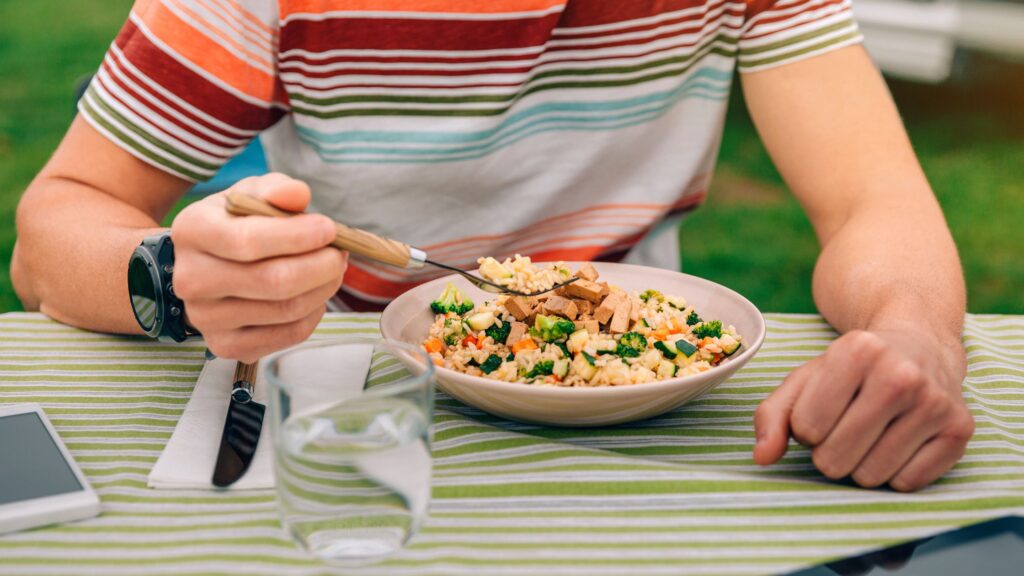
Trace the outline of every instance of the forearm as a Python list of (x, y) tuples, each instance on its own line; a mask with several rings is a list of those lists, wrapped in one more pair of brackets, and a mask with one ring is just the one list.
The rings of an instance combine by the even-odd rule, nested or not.
[(59, 321), (86, 329), (119, 333), (141, 333), (131, 311), (127, 289), (127, 264), (133, 250), (145, 236), (158, 230), (157, 222), (144, 212), (86, 184), (63, 178), (40, 176), (27, 191), (18, 209), (18, 241), (12, 258), (11, 273), (16, 292), (27, 309), (41, 311)]
[(938, 206), (922, 179), (908, 185), (920, 188), (917, 192), (899, 195), (898, 199), (882, 200), (855, 210), (825, 242), (814, 273), (813, 292), (819, 309), (832, 325), (842, 332), (858, 329), (871, 330), (909, 330), (935, 339), (947, 350), (960, 351), (960, 337), (965, 309), (965, 288), (957, 252)]

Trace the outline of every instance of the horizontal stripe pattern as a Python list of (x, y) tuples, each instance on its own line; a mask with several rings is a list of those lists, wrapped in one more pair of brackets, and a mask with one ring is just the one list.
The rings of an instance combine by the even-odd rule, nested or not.
[[(383, 564), (347, 570), (354, 575), (497, 574), (765, 574), (926, 535), (1024, 509), (1024, 317), (969, 315), (964, 335), (970, 365), (963, 389), (978, 429), (962, 461), (933, 487), (912, 496), (821, 480), (803, 447), (794, 447), (779, 465), (762, 469), (751, 464), (753, 409), (793, 368), (821, 353), (837, 335), (818, 315), (767, 315), (768, 334), (760, 354), (721, 387), (660, 418), (615, 427), (585, 430), (549, 428), (504, 421), (439, 394), (433, 428), (434, 476), (430, 519), (408, 549)], [(104, 513), (96, 519), (0, 537), (0, 574), (199, 574), (212, 573), (311, 575), (325, 572), (292, 545), (279, 526), (272, 492), (155, 491), (146, 488), (146, 477), (174, 428), (203, 363), (202, 343), (169, 344), (89, 333), (58, 324), (38, 314), (12, 313), (0, 316), (0, 403), (39, 401), (101, 498)], [(331, 314), (322, 321), (315, 338), (341, 334), (377, 334), (377, 315)]]
[[(520, 253), (538, 260), (587, 260), (624, 255), (671, 213), (696, 207), (704, 198), (715, 161), (734, 72), (759, 71), (860, 41), (848, 0), (666, 0), (658, 3), (581, 0), (395, 0), (146, 0), (136, 5), (80, 104), (81, 115), (98, 131), (145, 162), (191, 181), (206, 180), (260, 133), (270, 167), (307, 182), (313, 193), (312, 207), (340, 221), (424, 248), (443, 243), (433, 259), (471, 268), (480, 255), (504, 257)], [(343, 289), (365, 301), (380, 303), (431, 277), (431, 271), (411, 272), (355, 262)]]

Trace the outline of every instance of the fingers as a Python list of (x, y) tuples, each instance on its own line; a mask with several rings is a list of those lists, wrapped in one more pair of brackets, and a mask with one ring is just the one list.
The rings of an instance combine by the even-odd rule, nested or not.
[[(174, 221), (171, 229), (177, 252), (199, 251), (237, 262), (251, 262), (267, 258), (308, 252), (328, 245), (335, 237), (334, 223), (324, 215), (302, 214), (288, 218), (246, 217), (232, 216), (226, 212), (224, 194), (217, 194), (187, 207)], [(302, 211), (309, 202), (309, 190), (305, 183), (280, 174), (270, 174), (265, 176), (243, 179), (232, 188), (263, 197), (282, 208), (291, 211)]]
[[(347, 267), (347, 255), (329, 246), (335, 236), (335, 225), (323, 215), (301, 214), (284, 218), (232, 216), (225, 209), (225, 195), (219, 194), (190, 205), (175, 218), (172, 228), (175, 250), (174, 291), (185, 303), (189, 322), (203, 334), (211, 351), (220, 356), (246, 361), (297, 343), (309, 336), (324, 312), (324, 302), (338, 290)], [(293, 213), (305, 210), (311, 198), (307, 184), (280, 174), (269, 175), (241, 180), (231, 189), (263, 198), (279, 208)]]
[(206, 343), (211, 352), (219, 357), (248, 362), (253, 362), (268, 354), (305, 341), (313, 332), (326, 310), (326, 306), (322, 304), (310, 314), (294, 322), (269, 326), (246, 327), (211, 337), (206, 334)]
[(237, 298), (211, 299), (196, 300), (189, 302), (189, 319), (194, 325), (206, 327), (204, 331), (208, 338), (214, 337), (215, 333), (232, 330), (246, 326), (257, 326), (285, 324), (300, 320), (318, 309), (337, 292), (341, 284), (341, 276), (335, 280), (292, 298), (283, 300), (253, 300)]
[(242, 217), (232, 216), (225, 211), (223, 197), (211, 198), (209, 203), (185, 218), (177, 218), (172, 228), (172, 235), (176, 244), (184, 248), (192, 248), (228, 260), (239, 262), (251, 262), (267, 258), (308, 252), (328, 245), (335, 238), (334, 224), (326, 216), (315, 214), (303, 214), (287, 218), (253, 217)]
[(760, 465), (768, 465), (777, 461), (785, 454), (790, 434), (789, 424), (792, 410), (805, 384), (821, 361), (819, 357), (791, 373), (778, 388), (759, 405), (754, 415), (754, 422), (756, 442), (753, 454), (754, 461)]
[(881, 340), (864, 332), (850, 332), (837, 340), (823, 358), (821, 367), (810, 380), (794, 406), (791, 418), (792, 434), (797, 441), (806, 446), (816, 446), (822, 443), (830, 434), (848, 408), (861, 386), (865, 366), (871, 366), (885, 349)]
[(788, 434), (811, 448), (814, 464), (827, 477), (837, 479), (850, 475), (860, 485), (872, 487), (888, 483), (897, 490), (915, 490), (937, 479), (960, 458), (973, 431), (973, 420), (952, 380), (933, 359), (936, 350), (903, 333), (853, 331), (837, 340), (824, 355), (793, 372), (783, 385), (764, 401), (755, 414), (756, 442), (754, 460), (761, 465), (777, 461), (785, 452)]
[[(193, 300), (203, 300), (230, 297), (258, 300), (278, 301), (291, 299), (326, 284), (334, 284), (343, 276), (347, 267), (347, 255), (333, 248), (321, 248), (314, 251), (296, 255), (269, 259), (247, 264), (218, 259), (204, 254), (195, 254), (177, 264), (174, 279), (175, 292), (190, 305)], [(194, 319), (194, 311), (190, 307), (190, 317)]]
[(865, 487), (879, 487), (892, 479), (895, 475), (927, 441), (941, 431), (949, 403), (924, 398), (918, 408), (897, 418), (874, 445), (853, 471), (852, 476), (856, 483)]
[(256, 195), (266, 200), (280, 209), (291, 212), (301, 212), (306, 209), (311, 198), (311, 192), (307, 184), (279, 173), (273, 173), (262, 176), (244, 179), (236, 184), (240, 191)]
[[(883, 434), (890, 434), (885, 430), (893, 420), (911, 408), (918, 411), (917, 396), (925, 384), (924, 374), (908, 362), (891, 367), (877, 364), (869, 374), (859, 393), (827, 437), (812, 450), (814, 465), (828, 478), (838, 479), (850, 475)], [(918, 446), (927, 438), (923, 438), (914, 447)]]
[(926, 486), (935, 481), (956, 464), (963, 455), (967, 445), (974, 431), (974, 421), (967, 409), (957, 409), (951, 424), (944, 428), (944, 432), (926, 443), (916, 453), (888, 483), (896, 491), (907, 492), (917, 490)]

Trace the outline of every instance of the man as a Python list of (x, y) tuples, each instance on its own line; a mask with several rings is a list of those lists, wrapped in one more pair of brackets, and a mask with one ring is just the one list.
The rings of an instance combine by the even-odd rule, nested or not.
[[(846, 0), (790, 0), (623, 2), (592, 0), (417, 1), (411, 0), (140, 0), (97, 74), (65, 139), (26, 193), (18, 210), (19, 237), (11, 273), (26, 309), (39, 309), (60, 321), (99, 331), (138, 333), (124, 284), (128, 258), (143, 238), (163, 232), (157, 224), (192, 181), (206, 178), (259, 133), (275, 173), (236, 185), (285, 209), (316, 212), (429, 249), (436, 258), (469, 266), (477, 256), (522, 253), (541, 259), (627, 258), (679, 262), (670, 226), (657, 224), (701, 202), (715, 160), (732, 73), (738, 67), (749, 108), (770, 154), (808, 214), (823, 247), (814, 275), (814, 295), (821, 313), (844, 334), (822, 356), (793, 372), (757, 410), (755, 461), (768, 465), (783, 456), (789, 436), (812, 448), (815, 465), (829, 478), (851, 477), (862, 486), (915, 490), (935, 480), (959, 459), (974, 427), (959, 390), (966, 366), (960, 336), (965, 296), (956, 250), (882, 80), (864, 52)], [(188, 206), (173, 222), (175, 292), (213, 352), (246, 361), (306, 339), (339, 289), (348, 302), (385, 302), (424, 277), (348, 259), (328, 246), (334, 232), (326, 216), (311, 214), (287, 220), (230, 217), (219, 194)]]

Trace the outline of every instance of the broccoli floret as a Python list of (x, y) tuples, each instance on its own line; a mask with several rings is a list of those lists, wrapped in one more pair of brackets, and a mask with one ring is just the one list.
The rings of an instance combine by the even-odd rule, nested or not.
[(454, 284), (449, 282), (442, 293), (439, 298), (431, 303), (431, 309), (438, 314), (454, 313), (462, 315), (470, 311), (474, 308), (473, 302), (462, 294)]
[(526, 378), (533, 378), (552, 374), (554, 365), (554, 360), (539, 360), (534, 366), (531, 371), (526, 374)]
[(489, 374), (501, 366), (503, 362), (499, 356), (492, 354), (479, 366), (481, 370), (484, 374)]
[(713, 337), (721, 337), (722, 333), (722, 324), (720, 320), (713, 320), (711, 321), (704, 322), (694, 328), (692, 332), (694, 336), (698, 338)]
[(664, 302), (664, 297), (662, 293), (656, 290), (648, 289), (639, 295), (639, 298), (645, 302), (647, 302), (653, 298), (657, 302)]
[(642, 334), (635, 332), (629, 332), (622, 335), (618, 342), (615, 352), (615, 354), (621, 357), (636, 357), (640, 355), (646, 350), (648, 342), (646, 338)]
[(701, 318), (697, 315), (695, 311), (691, 311), (686, 320), (687, 326), (693, 326), (701, 322), (702, 322)]
[(575, 331), (575, 325), (572, 321), (562, 318), (553, 316), (537, 315), (535, 321), (534, 327), (531, 333), (547, 342), (553, 342), (568, 337), (568, 335)]
[(496, 323), (485, 329), (485, 334), (493, 339), (496, 344), (505, 344), (510, 333), (511, 329), (511, 323), (503, 321), (500, 326)]

